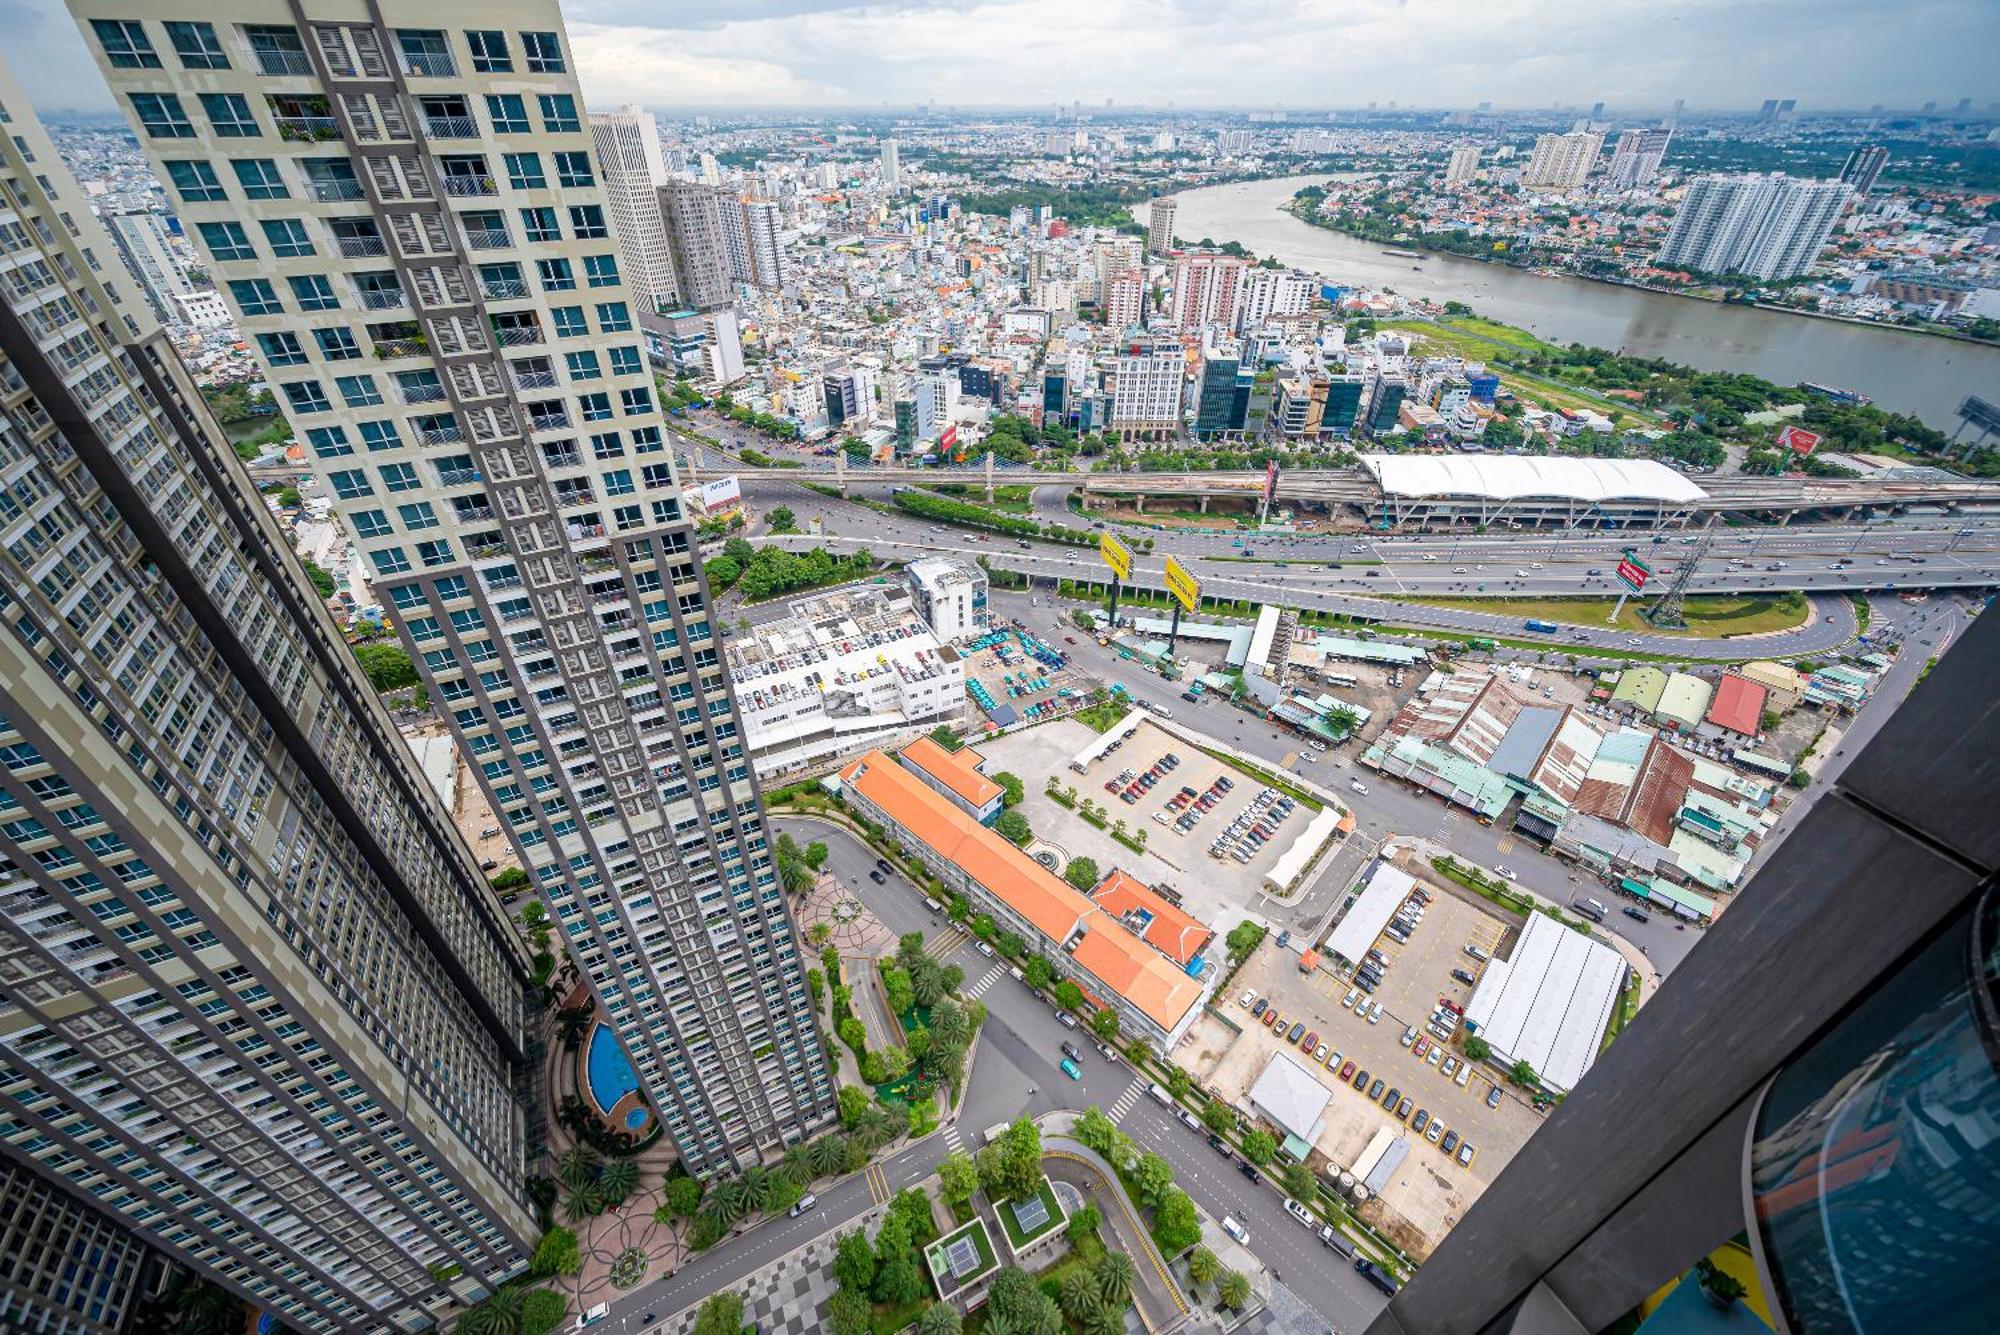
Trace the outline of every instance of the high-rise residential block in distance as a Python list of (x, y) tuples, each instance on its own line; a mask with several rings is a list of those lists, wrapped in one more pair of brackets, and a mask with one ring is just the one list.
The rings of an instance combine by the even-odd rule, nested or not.
[(167, 215), (153, 212), (132, 211), (112, 214), (105, 220), (116, 248), (158, 321), (168, 323), (181, 318), (180, 299), (192, 295), (196, 290), (169, 245), (171, 233)]
[(1154, 198), (1150, 203), (1147, 244), (1150, 251), (1164, 255), (1174, 249), (1174, 225), (1177, 203), (1173, 198)]
[(1461, 145), (1453, 149), (1448, 162), (1445, 177), (1445, 185), (1454, 185), (1471, 181), (1476, 175), (1482, 151), (1475, 145)]
[(782, 216), (779, 204), (774, 200), (762, 198), (745, 198), (739, 203), (750, 268), (746, 280), (759, 289), (774, 290), (783, 287), (790, 275), (789, 260), (782, 243)]
[(899, 158), (899, 149), (897, 141), (892, 137), (883, 141), (880, 152), (880, 171), (884, 190), (892, 196), (899, 193), (901, 189)]
[(116, 1335), (128, 1329), (139, 1303), (155, 1295), (165, 1281), (182, 1273), (115, 1216), (17, 1163), (0, 1160), (0, 1329), (56, 1335)]
[(664, 220), (681, 305), (703, 312), (732, 304), (735, 294), (735, 281), (731, 269), (725, 211), (733, 211), (740, 217), (741, 202), (731, 193), (691, 181), (673, 180), (659, 190), (656, 198)]
[(1888, 158), (1888, 148), (1877, 145), (1856, 147), (1848, 156), (1837, 179), (1853, 187), (1856, 195), (1865, 196), (1870, 192), (1885, 166)]
[(1775, 174), (1704, 175), (1693, 179), (1654, 262), (1662, 267), (1680, 267), (1713, 274), (1741, 274), (1773, 281), (1807, 273), (1853, 194), (1852, 186), (1839, 182), (1810, 180)]
[(649, 313), (673, 310), (680, 304), (673, 261), (658, 192), (668, 181), (655, 117), (636, 106), (629, 105), (614, 112), (591, 114), (589, 121), (620, 263), (635, 300)]
[(555, 0), (493, 0), (459, 9), (395, 0), (309, 19), (281, 0), (235, 0), (199, 19), (162, 1), (75, 0), (88, 40), (156, 169), (190, 220), (239, 223), (242, 248), (208, 256), (323, 486), (333, 494), (382, 602), (632, 1063), (645, 1112), (664, 1123), (690, 1172), (725, 1171), (812, 1135), (834, 1115), (834, 1090), (808, 998), (795, 925), (783, 898), (628, 286), (622, 273), (563, 22)]
[(1592, 131), (1577, 131), (1566, 134), (1544, 134), (1537, 137), (1531, 157), (1522, 179), (1523, 185), (1531, 189), (1575, 189), (1581, 187), (1596, 163), (1603, 141), (1603, 135)]
[(1183, 253), (1175, 260), (1172, 277), (1172, 323), (1181, 331), (1191, 331), (1212, 325), (1231, 330), (1235, 329), (1238, 295), (1249, 264), (1244, 258), (1212, 250), (1191, 250)]
[[(300, 1331), (415, 1330), (523, 1270), (538, 1232), (526, 1188), (539, 1105), (526, 1021), (527, 953), (171, 348), (131, 293), (105, 236), (10, 75), (0, 74), (10, 133), (0, 140), (0, 190), (21, 223), (0, 229), (0, 707), (0, 1152), (173, 1259), (224, 1283)], [(173, 50), (160, 27), (124, 17), (95, 31), (126, 69)], [(248, 246), (254, 211), (200, 210)], [(203, 41), (186, 58), (220, 59)]]
[(1630, 189), (1649, 185), (1655, 180), (1672, 136), (1672, 130), (1663, 128), (1623, 130), (1616, 142), (1607, 172), (1607, 180), (1615, 188)]

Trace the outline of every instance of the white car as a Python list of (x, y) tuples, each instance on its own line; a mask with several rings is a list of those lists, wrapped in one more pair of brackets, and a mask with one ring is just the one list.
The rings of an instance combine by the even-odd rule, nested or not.
[(1239, 1005), (1243, 1008), (1247, 1010), (1253, 1005), (1257, 995), (1254, 989), (1250, 989), (1245, 991), (1239, 999)]
[(1249, 1240), (1248, 1230), (1241, 1224), (1229, 1216), (1224, 1216), (1221, 1222), (1221, 1227), (1226, 1234), (1240, 1244), (1247, 1245)]
[(1309, 739), (1307, 744), (1310, 749), (1315, 752), (1323, 752), (1328, 749), (1325, 743), (1315, 739)]
[(1296, 1219), (1310, 1226), (1317, 1226), (1318, 1222), (1309, 1210), (1295, 1199), (1288, 1197), (1283, 1200), (1284, 1209)]
[(1383, 1012), (1382, 1008), (1379, 1002), (1370, 1002), (1371, 1007), (1368, 1021), (1371, 1025), (1380, 1023)]
[(1366, 785), (1358, 779), (1350, 779), (1350, 786), (1351, 790), (1360, 795), (1367, 795), (1368, 789)]
[(1498, 865), (1494, 869), (1497, 874), (1510, 881), (1517, 880), (1516, 873), (1510, 868), (1503, 865)]
[(1350, 988), (1343, 997), (1341, 1004), (1343, 1008), (1353, 1008), (1360, 996), (1359, 989), (1355, 988)]

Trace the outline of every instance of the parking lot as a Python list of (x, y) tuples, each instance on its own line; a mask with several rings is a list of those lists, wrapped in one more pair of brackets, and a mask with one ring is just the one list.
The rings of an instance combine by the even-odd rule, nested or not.
[(1057, 636), (1041, 636), (1032, 631), (1003, 627), (973, 640), (962, 652), (967, 678), (967, 692), (981, 713), (1004, 726), (1017, 718), (1034, 720), (1048, 712), (1064, 712), (1088, 693), (1094, 684), (1067, 659), (1066, 646)]
[[(1263, 875), (1306, 829), (1314, 813), (1297, 801), (1281, 813), (1277, 794), (1258, 808), (1262, 783), (1146, 720), (1118, 748), (1077, 774), (1069, 764), (1097, 735), (1080, 723), (1064, 720), (978, 743), (991, 771), (1011, 771), (1027, 780), (1026, 798), (1020, 808), (1040, 842), (1060, 850), (1064, 857), (1090, 856), (1103, 871), (1121, 866), (1148, 883), (1168, 883), (1183, 896), (1182, 908), (1221, 932), (1239, 923), (1263, 892)], [(1253, 811), (1269, 832), (1252, 839), (1247, 823), (1212, 857), (1209, 849), (1241, 815)], [(1076, 794), (1076, 809), (1067, 808), (1046, 795), (1044, 776), (1050, 775)], [(1145, 786), (1134, 785), (1169, 754), (1178, 760)], [(1143, 835), (1144, 853), (1137, 853), (1111, 836), (1119, 828), (1136, 839)], [(1079, 813), (1086, 800), (1105, 818), (1108, 828), (1098, 829)], [(1212, 797), (1205, 811), (1198, 803)]]
[(1380, 955), (1380, 981), (1370, 996), (1384, 1007), (1384, 1024), (1421, 1026), (1442, 999), (1463, 1006), (1469, 1001), (1474, 986), (1459, 974), (1477, 981), (1485, 964), (1465, 951), (1469, 944), (1490, 958), (1511, 942), (1515, 929), (1499, 917), (1437, 885), (1419, 883), (1430, 902), (1421, 906), (1422, 915), (1404, 942), (1384, 933), (1373, 946)]
[[(1430, 988), (1420, 1014), (1406, 1000), (1403, 1015), (1393, 1018), (1386, 1003), (1382, 1019), (1372, 1024), (1341, 1004), (1349, 986), (1327, 969), (1300, 974), (1296, 941), (1281, 949), (1271, 937), (1246, 963), (1218, 1004), (1241, 1029), (1240, 1035), (1210, 1016), (1198, 1024), (1178, 1054), (1198, 1080), (1241, 1109), (1248, 1109), (1247, 1092), (1274, 1054), (1284, 1052), (1332, 1091), (1310, 1166), (1330, 1174), (1351, 1167), (1380, 1127), (1388, 1127), (1410, 1142), (1409, 1153), (1362, 1215), (1421, 1255), (1430, 1251), (1543, 1120), (1490, 1066), (1464, 1064), (1459, 1044), (1440, 1045), (1422, 1024), (1440, 995), (1469, 996), (1463, 985)], [(1418, 999), (1417, 982), (1430, 971), (1431, 950), (1463, 951), (1458, 931), (1479, 926), (1462, 916), (1470, 913), (1498, 927), (1496, 921), (1453, 898), (1452, 911), (1435, 922), (1429, 909), (1411, 944), (1425, 943), (1422, 958), (1408, 958), (1408, 996)], [(1463, 1166), (1441, 1151), (1446, 1130), (1475, 1146), (1471, 1165)], [(1246, 991), (1280, 1011), (1279, 1025), (1268, 1027), (1241, 1004)], [(1305, 1053), (1286, 1040), (1297, 1022), (1318, 1033), (1314, 1053)], [(1392, 1087), (1399, 1092), (1394, 1113), (1380, 1103)], [(1413, 1023), (1419, 1033), (1407, 1047), (1402, 1040)], [(1413, 1129), (1419, 1112), (1425, 1114), (1425, 1132)], [(1431, 1122), (1442, 1125), (1436, 1141), (1428, 1137)], [(1357, 1091), (1353, 1081), (1365, 1070), (1369, 1077)], [(1434, 906), (1449, 898), (1432, 887)], [(1497, 1105), (1488, 1106), (1494, 1089), (1501, 1090)]]

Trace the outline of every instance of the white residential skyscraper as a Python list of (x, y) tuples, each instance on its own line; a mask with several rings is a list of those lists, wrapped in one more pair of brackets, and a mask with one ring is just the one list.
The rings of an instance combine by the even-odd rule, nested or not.
[(770, 290), (781, 288), (789, 277), (789, 262), (782, 243), (782, 219), (779, 203), (768, 199), (745, 199), (739, 202), (749, 262), (748, 280), (753, 286)]
[(734, 194), (690, 181), (675, 179), (656, 193), (665, 222), (680, 305), (704, 312), (732, 304), (736, 283), (732, 270), (725, 213), (736, 215), (736, 232), (741, 235), (741, 203)]
[(1462, 145), (1453, 149), (1446, 169), (1445, 184), (1449, 186), (1470, 181), (1476, 176), (1482, 151), (1475, 145)]
[(1115, 380), (1109, 426), (1120, 437), (1166, 438), (1179, 431), (1183, 419), (1182, 401), (1186, 376), (1186, 351), (1178, 338), (1147, 336), (1122, 342), (1114, 361)]
[(893, 137), (883, 141), (880, 152), (880, 172), (885, 191), (892, 196), (901, 192), (898, 142)]
[(1671, 128), (1627, 129), (1618, 136), (1607, 172), (1608, 181), (1614, 188), (1629, 189), (1650, 185), (1656, 177), (1672, 136)]
[(1149, 207), (1149, 219), (1147, 245), (1152, 252), (1165, 255), (1174, 249), (1174, 228), (1177, 203), (1175, 199), (1162, 197), (1152, 200)]
[(1295, 270), (1278, 270), (1250, 268), (1242, 282), (1236, 310), (1235, 332), (1257, 329), (1270, 320), (1300, 314), (1307, 310), (1319, 284), (1315, 275)]
[(1853, 194), (1852, 187), (1841, 182), (1800, 179), (1781, 174), (1704, 175), (1693, 180), (1654, 262), (1663, 268), (1686, 268), (1713, 274), (1741, 274), (1773, 281), (1807, 273)]
[(118, 253), (133, 276), (156, 319), (164, 323), (181, 322), (180, 298), (189, 296), (196, 290), (170, 248), (168, 218), (163, 214), (148, 212), (115, 213), (105, 219)]
[(663, 1123), (692, 1173), (724, 1172), (813, 1134), (833, 1117), (834, 1092), (716, 635), (628, 285), (623, 278), (562, 17), (554, 0), (484, 0), (475, 6), (383, 0), (309, 19), (283, 0), (230, 0), (228, 25), (194, 21), (164, 0), (74, 0), (120, 105), (188, 218), (241, 223), (240, 247), (207, 247), (211, 265), (311, 461), (354, 536), (373, 585), (627, 1055), (638, 1089), (589, 1094)]
[(1528, 166), (1523, 175), (1523, 184), (1530, 189), (1573, 189), (1581, 187), (1595, 164), (1602, 146), (1603, 135), (1589, 131), (1577, 131), (1563, 135), (1545, 134), (1538, 136)]
[(590, 115), (590, 126), (624, 276), (638, 302), (649, 313), (673, 309), (679, 302), (676, 277), (657, 190), (668, 182), (655, 117), (633, 104), (614, 112)]

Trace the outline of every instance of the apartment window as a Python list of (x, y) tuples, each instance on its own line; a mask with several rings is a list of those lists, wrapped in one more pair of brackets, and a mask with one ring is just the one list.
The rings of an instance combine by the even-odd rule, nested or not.
[(398, 514), (405, 528), (411, 532), (421, 531), (438, 526), (439, 522), (430, 502), (416, 502), (398, 506)]
[(329, 481), (333, 487), (337, 496), (344, 500), (374, 495), (373, 490), (365, 471), (357, 470), (336, 470), (329, 473)]
[(609, 396), (601, 392), (594, 392), (578, 396), (577, 402), (581, 419), (585, 421), (598, 421), (611, 419), (612, 414)]
[(656, 426), (633, 428), (632, 436), (635, 453), (643, 454), (662, 451), (664, 447), (661, 429)]
[(274, 256), (283, 257), (301, 257), (314, 255), (315, 250), (302, 220), (292, 219), (262, 221), (260, 225)]
[(613, 497), (631, 494), (635, 491), (630, 472), (623, 469), (609, 471), (603, 475), (606, 497)]
[(565, 353), (565, 361), (571, 379), (576, 380), (598, 379), (602, 377), (602, 370), (595, 352), (587, 350)]
[(639, 374), (643, 372), (643, 359), (638, 349), (633, 347), (616, 347), (609, 350), (611, 373), (615, 375)]
[(557, 337), (563, 338), (585, 336), (588, 332), (582, 308), (575, 306), (551, 307), (552, 323)]
[(538, 274), (544, 290), (551, 292), (575, 290), (577, 284), (568, 259), (559, 257), (537, 261)]
[(566, 68), (558, 34), (554, 32), (524, 31), (521, 35), (528, 73), (566, 73)]
[(309, 428), (307, 432), (307, 440), (315, 455), (322, 458), (330, 458), (351, 455), (354, 451), (342, 426)]
[(530, 125), (526, 115), (522, 96), (517, 94), (488, 94), (485, 99), (494, 134), (525, 134), (530, 132)]
[(203, 242), (217, 261), (253, 260), (255, 252), (242, 225), (232, 222), (204, 222), (196, 226)]
[(303, 381), (284, 384), (282, 388), (294, 412), (303, 414), (330, 411), (331, 405), (321, 385), (316, 381)]
[(133, 93), (131, 97), (134, 113), (149, 137), (163, 139), (195, 137), (195, 131), (177, 96), (170, 94)]
[[(608, 460), (624, 457), (624, 450), (620, 433), (612, 432), (592, 434), (589, 438), (595, 458), (599, 460)], [(643, 581), (648, 576), (642, 575), (638, 577)], [(652, 578), (657, 580), (657, 574), (652, 574)]]
[(544, 189), (547, 185), (539, 155), (535, 153), (503, 154), (503, 164), (511, 187), (518, 190)]
[(210, 163), (200, 160), (167, 160), (165, 164), (170, 180), (185, 202), (220, 202), (226, 200), (226, 193)]
[(245, 316), (253, 316), (281, 314), (283, 309), (271, 284), (264, 279), (230, 280), (227, 286)]
[(357, 341), (351, 331), (344, 328), (314, 330), (314, 336), (323, 358), (330, 361), (353, 359), (362, 356)]
[(351, 518), (358, 536), (365, 539), (384, 537), (394, 532), (393, 526), (383, 511), (374, 509), (353, 512)]
[(448, 540), (429, 540), (418, 543), (418, 553), (421, 564), (426, 567), (433, 567), (451, 564), (455, 558), (451, 544)]
[(562, 239), (555, 209), (539, 207), (520, 210), (526, 237), (529, 241), (556, 241)]
[(384, 402), (373, 375), (355, 375), (336, 377), (336, 387), (341, 394), (345, 405), (351, 408), (378, 406)]
[(575, 239), (604, 239), (608, 237), (608, 231), (601, 206), (593, 204), (570, 207), (569, 211), (572, 233)]
[(306, 355), (296, 336), (289, 332), (258, 334), (257, 339), (262, 355), (269, 365), (276, 367), (303, 365), (307, 360)]
[(401, 444), (399, 433), (395, 422), (388, 420), (358, 422), (358, 427), (364, 447), (372, 452), (400, 448)]
[(453, 77), (456, 72), (445, 32), (441, 30), (397, 29), (395, 35), (407, 69), (413, 74), (430, 77)]
[(615, 256), (606, 254), (584, 257), (584, 265), (589, 286), (594, 287), (616, 286), (619, 281), (619, 273)]
[(646, 387), (638, 387), (620, 390), (621, 410), (626, 415), (646, 415), (654, 409), (650, 389)]
[(626, 303), (620, 302), (598, 303), (596, 311), (601, 331), (606, 333), (629, 332), (632, 326), (628, 309)]
[(140, 22), (127, 20), (93, 20), (92, 26), (113, 68), (126, 69), (160, 69), (163, 65)]
[(587, 152), (576, 151), (572, 152), (556, 152), (553, 156), (559, 184), (564, 187), (575, 188), (586, 188), (595, 184)]
[(301, 311), (317, 311), (338, 309), (339, 302), (328, 278), (323, 275), (292, 276), (287, 280)]
[(371, 554), (371, 560), (379, 575), (396, 575), (410, 572), (413, 568), (403, 548), (399, 547), (389, 547)]
[(511, 73), (514, 68), (507, 47), (504, 33), (496, 30), (467, 30), (464, 35), (471, 54), (474, 72), (485, 73)]
[(258, 137), (260, 132), (247, 100), (238, 94), (204, 94), (197, 95), (205, 113), (210, 120), (214, 133), (219, 137)]
[(290, 197), (275, 161), (268, 159), (246, 158), (231, 160), (231, 166), (248, 199), (282, 199)]
[(538, 94), (537, 100), (546, 133), (567, 133), (578, 132), (581, 127), (573, 96), (568, 94)]
[(386, 489), (391, 492), (405, 491), (417, 489), (422, 485), (413, 465), (406, 463), (389, 463), (379, 466), (378, 471)]
[(165, 25), (168, 36), (184, 68), (194, 70), (225, 70), (230, 68), (229, 62), (211, 23), (196, 21), (168, 21)]

